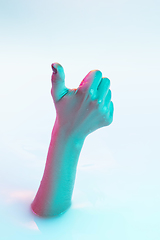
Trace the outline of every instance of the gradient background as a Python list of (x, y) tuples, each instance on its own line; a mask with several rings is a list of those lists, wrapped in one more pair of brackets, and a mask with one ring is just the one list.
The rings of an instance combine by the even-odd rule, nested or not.
[[(41, 0), (0, 0), (0, 127), (0, 232), (2, 240), (19, 239), (43, 239), (86, 240), (90, 239), (113, 240), (160, 240), (160, 153), (159, 149), (160, 133), (160, 2), (156, 0), (109, 0), (80, 0), (75, 1)], [(50, 94), (51, 84), (50, 79), (52, 70), (50, 66), (52, 62), (59, 62), (64, 67), (66, 75), (66, 86), (72, 88), (78, 87), (79, 83), (90, 70), (97, 69), (101, 70), (104, 77), (108, 77), (111, 81), (112, 98), (115, 108), (114, 121), (111, 126), (100, 129), (88, 136), (81, 153), (71, 209), (61, 217), (44, 220), (33, 215), (30, 210), (30, 204), (38, 188), (44, 168), (51, 132), (55, 118), (55, 111)]]

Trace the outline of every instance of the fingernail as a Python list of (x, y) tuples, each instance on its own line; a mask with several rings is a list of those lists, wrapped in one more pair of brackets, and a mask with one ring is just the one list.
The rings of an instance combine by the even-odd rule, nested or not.
[(56, 74), (57, 73), (57, 69), (52, 65), (54, 64), (50, 65), (52, 66), (53, 73)]

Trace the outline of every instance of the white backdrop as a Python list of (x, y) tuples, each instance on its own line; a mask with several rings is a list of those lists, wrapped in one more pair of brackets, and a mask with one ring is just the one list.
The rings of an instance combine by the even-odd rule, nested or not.
[[(97, 1), (85, 0), (69, 1), (61, 0), (31, 0), (26, 1), (14, 0), (0, 0), (0, 124), (0, 228), (2, 240), (19, 239), (70, 239), (77, 240), (82, 239), (135, 240), (160, 240), (160, 178), (159, 174), (160, 164), (159, 144), (160, 140), (160, 93), (160, 4), (158, 0), (130, 0), (101, 0)], [(50, 66), (52, 62), (58, 62), (64, 67), (66, 75), (66, 87), (76, 88), (89, 70), (98, 69), (102, 71), (104, 77), (108, 77), (111, 81), (112, 98), (115, 107), (114, 122), (108, 127), (100, 129), (88, 136), (86, 140), (80, 156), (72, 206), (63, 216), (52, 219), (42, 219), (33, 215), (30, 210), (30, 204), (38, 188), (43, 171), (51, 133), (55, 118), (55, 111), (50, 92), (51, 84), (50, 79), (52, 70)]]

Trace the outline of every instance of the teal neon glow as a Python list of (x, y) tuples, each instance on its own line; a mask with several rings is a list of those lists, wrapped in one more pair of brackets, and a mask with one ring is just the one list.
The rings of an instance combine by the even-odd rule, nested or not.
[(69, 89), (65, 87), (65, 76), (63, 68), (60, 64), (56, 63), (52, 64), (53, 71), (52, 78), (52, 88), (51, 92), (54, 102), (56, 110), (56, 118), (51, 137), (46, 164), (42, 180), (39, 188), (34, 200), (31, 205), (33, 212), (40, 216), (48, 217), (60, 214), (67, 210), (70, 206), (74, 185), (78, 160), (85, 138), (91, 133), (99, 128), (110, 125), (113, 120), (113, 111), (114, 113), (113, 103), (111, 100), (110, 80), (107, 78), (102, 78), (102, 73), (98, 70), (90, 71), (83, 80), (77, 89)]

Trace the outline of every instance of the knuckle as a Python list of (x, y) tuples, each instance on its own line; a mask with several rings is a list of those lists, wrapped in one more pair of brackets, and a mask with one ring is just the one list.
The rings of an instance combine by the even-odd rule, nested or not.
[(96, 91), (95, 93), (94, 89), (90, 89), (88, 92), (88, 97), (90, 100), (91, 101), (97, 100), (96, 99)]
[(105, 116), (108, 111), (108, 108), (105, 106), (103, 106), (102, 111)]
[(103, 101), (104, 100), (100, 99), (96, 101), (96, 107), (100, 115), (101, 113), (103, 115), (105, 112)]
[(96, 92), (92, 89), (90, 89), (89, 92), (89, 96), (91, 96), (92, 97), (95, 93)]

